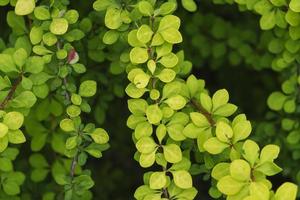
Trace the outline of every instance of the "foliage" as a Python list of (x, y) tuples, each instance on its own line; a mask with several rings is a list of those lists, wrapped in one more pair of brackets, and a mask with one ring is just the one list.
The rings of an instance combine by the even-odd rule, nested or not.
[[(91, 3), (83, 2), (56, 1), (14, 0), (0, 0), (0, 5), (6, 9), (6, 23), (9, 27), (0, 40), (0, 199), (69, 199), (94, 199), (92, 190), (95, 178), (91, 173), (101, 169), (101, 165), (92, 170), (87, 167), (89, 159), (102, 157), (102, 152), (108, 149), (110, 137), (106, 130), (98, 127), (103, 123), (117, 125), (120, 113), (117, 109), (112, 122), (107, 120), (107, 112), (115, 97), (123, 97), (125, 93), (130, 97), (127, 102), (130, 113), (126, 124), (132, 131), (132, 139), (136, 148), (134, 158), (142, 168), (148, 168), (143, 177), (144, 184), (139, 186), (131, 196), (138, 200), (174, 199), (183, 200), (197, 199), (198, 190), (195, 181), (199, 176), (210, 183), (209, 194), (213, 199), (224, 198), (231, 200), (274, 200), (297, 199), (297, 186), (289, 181), (273, 187), (269, 177), (277, 174), (283, 170), (275, 162), (282, 145), (285, 155), (292, 151), (292, 159), (298, 159), (299, 125), (297, 121), (299, 88), (298, 50), (300, 5), (298, 0), (213, 0), (212, 4), (237, 4), (240, 11), (248, 10), (260, 15), (259, 26), (264, 32), (255, 33), (255, 23), (245, 26), (244, 22), (235, 26), (221, 17), (197, 11), (197, 4), (193, 0), (169, 1), (142, 0), (132, 1), (97, 0)], [(234, 66), (244, 64), (256, 70), (270, 67), (279, 73), (283, 81), (281, 90), (271, 93), (266, 102), (272, 111), (267, 113), (264, 120), (255, 121), (256, 137), (249, 139), (253, 126), (244, 113), (236, 114), (238, 107), (229, 101), (229, 93), (225, 88), (210, 93), (204, 80), (192, 75), (192, 63), (186, 60), (184, 51), (180, 47), (187, 49), (188, 54), (197, 65), (208, 63), (215, 69), (227, 62)], [(259, 135), (261, 130), (288, 132), (288, 136), (271, 141), (281, 145), (268, 144), (260, 148), (253, 138), (264, 144), (264, 138)], [(286, 175), (293, 177), (298, 171), (297, 167), (283, 163)], [(176, 11), (180, 6), (193, 13), (193, 20), (182, 23), (182, 19), (187, 19), (187, 12), (182, 10)], [(196, 58), (192, 56), (194, 49), (189, 46), (195, 47), (200, 53)], [(204, 31), (197, 32), (197, 25)], [(214, 24), (205, 22), (213, 20)]]

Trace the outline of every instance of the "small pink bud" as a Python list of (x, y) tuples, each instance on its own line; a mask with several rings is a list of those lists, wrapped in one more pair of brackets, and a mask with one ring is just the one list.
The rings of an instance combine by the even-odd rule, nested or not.
[(74, 64), (78, 62), (79, 60), (79, 56), (75, 49), (74, 49), (70, 50), (70, 51), (68, 55), (68, 61), (67, 59), (68, 64)]

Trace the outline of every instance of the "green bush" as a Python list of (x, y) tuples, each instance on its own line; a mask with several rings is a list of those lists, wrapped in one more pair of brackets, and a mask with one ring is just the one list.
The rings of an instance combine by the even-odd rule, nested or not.
[(300, 156), (299, 92), (300, 74), (300, 0), (214, 0), (202, 2), (187, 0), (176, 1), (136, 0), (107, 0), (85, 1), (53, 0), (0, 0), (0, 189), (0, 200), (34, 199), (51, 200), (57, 199), (74, 200), (94, 199), (181, 200), (207, 199), (248, 200), (292, 200), (298, 197), (297, 186), (300, 182), (299, 160)]

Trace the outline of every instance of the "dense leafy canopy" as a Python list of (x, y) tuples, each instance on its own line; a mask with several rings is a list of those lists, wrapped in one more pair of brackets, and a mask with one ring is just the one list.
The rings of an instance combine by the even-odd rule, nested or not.
[[(241, 37), (244, 26), (235, 27), (223, 19), (198, 12), (192, 14), (192, 21), (180, 16), (176, 11), (181, 6), (189, 12), (197, 12), (197, 4), (192, 0), (170, 1), (140, 0), (132, 1), (96, 0), (86, 12), (80, 8), (82, 3), (76, 1), (73, 8), (68, 0), (50, 1), (20, 0), (0, 0), (0, 6), (4, 6), (7, 24), (10, 28), (7, 36), (0, 37), (0, 199), (39, 199), (48, 200), (61, 199), (70, 200), (94, 198), (91, 189), (95, 184), (93, 171), (87, 167), (92, 157), (101, 158), (103, 152), (109, 148), (110, 134), (98, 125), (104, 123), (108, 106), (114, 107), (112, 101), (115, 97), (123, 97), (125, 92), (129, 97), (127, 103), (130, 114), (126, 124), (132, 131), (132, 137), (136, 150), (134, 158), (142, 168), (151, 168), (144, 174), (143, 185), (137, 187), (133, 195), (136, 200), (188, 200), (197, 199), (198, 192), (195, 180), (204, 174), (203, 179), (211, 181), (209, 194), (213, 199), (224, 198), (231, 200), (292, 200), (297, 198), (297, 186), (289, 181), (274, 189), (268, 178), (281, 172), (282, 168), (275, 163), (280, 151), (279, 145), (269, 144), (260, 147), (250, 136), (253, 125), (245, 114), (237, 113), (238, 107), (230, 102), (230, 95), (226, 89), (220, 89), (210, 94), (204, 81), (191, 74), (193, 64), (185, 59), (184, 51), (179, 48), (186, 45), (195, 46), (202, 53), (191, 59), (196, 63), (208, 61), (217, 68), (226, 59), (233, 65), (244, 63), (256, 69), (271, 67), (274, 71), (282, 72), (284, 80), (279, 91), (272, 92), (266, 102), (273, 112), (266, 117), (267, 121), (260, 120), (262, 129), (289, 132), (288, 136), (277, 142), (293, 153), (293, 157), (299, 158), (299, 125), (297, 121), (299, 80), (298, 57), (300, 33), (300, 4), (298, 0), (211, 0), (215, 4), (237, 4), (241, 12), (248, 10), (260, 15), (259, 25), (266, 35), (260, 35), (261, 44), (256, 44), (252, 37), (254, 31), (249, 24), (245, 39)], [(28, 164), (14, 165), (21, 148), (29, 152)], [(117, 108), (111, 124), (116, 125), (121, 113)], [(284, 173), (299, 174), (299, 169), (295, 168)], [(35, 186), (42, 190), (37, 194), (31, 192)], [(99, 67), (100, 63), (105, 65), (104, 74)], [(99, 165), (95, 171), (107, 167)], [(185, 41), (184, 36), (194, 36)], [(252, 46), (263, 52), (259, 54)], [(201, 26), (199, 33), (194, 30)], [(102, 92), (104, 86), (109, 89)], [(212, 37), (212, 45), (208, 44)], [(30, 174), (25, 173), (30, 168)]]

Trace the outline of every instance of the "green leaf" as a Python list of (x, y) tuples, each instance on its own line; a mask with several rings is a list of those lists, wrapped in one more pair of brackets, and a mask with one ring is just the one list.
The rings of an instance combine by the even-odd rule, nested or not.
[(121, 10), (118, 9), (113, 7), (111, 7), (107, 9), (105, 17), (105, 25), (110, 29), (117, 29), (122, 25)]
[(110, 45), (114, 43), (119, 39), (119, 35), (118, 31), (112, 30), (110, 30), (106, 32), (103, 37), (103, 42), (106, 44)]
[(140, 138), (136, 144), (136, 147), (139, 152), (146, 154), (148, 154), (154, 151), (157, 146), (157, 145), (154, 140), (150, 137), (142, 137), (141, 140)]
[(47, 169), (33, 169), (30, 176), (31, 180), (35, 182), (40, 182), (44, 180), (45, 180), (45, 179), (47, 176), (49, 172), (49, 170)]
[(39, 6), (34, 9), (34, 14), (37, 19), (42, 20), (46, 20), (50, 19), (50, 11), (46, 8), (48, 7), (41, 6)]
[(190, 12), (195, 12), (197, 9), (197, 4), (193, 1), (195, 0), (181, 0), (183, 7)]
[(172, 27), (170, 28), (164, 29), (164, 30), (160, 32), (160, 33), (164, 40), (168, 42), (169, 43), (174, 44), (181, 43), (183, 40), (180, 32), (176, 29)]
[(272, 162), (264, 162), (264, 163), (255, 168), (255, 170), (259, 171), (268, 176), (272, 176), (276, 174), (277, 174), (282, 171), (282, 169), (274, 163)]
[(169, 83), (169, 82), (173, 81), (176, 76), (176, 72), (174, 70), (170, 69), (163, 69), (157, 76), (161, 81), (165, 83)]
[(22, 68), (26, 61), (28, 56), (26, 51), (24, 50), (26, 49), (21, 48), (15, 51), (13, 56), (14, 60), (14, 61), (19, 68), (19, 69), (23, 69)]
[(24, 121), (24, 117), (21, 113), (13, 111), (14, 112), (10, 112), (8, 113), (4, 116), (3, 123), (11, 130), (18, 130), (22, 125)]
[(172, 68), (176, 66), (179, 60), (177, 56), (175, 55), (177, 54), (171, 53), (170, 53), (166, 55), (161, 58), (158, 62), (159, 62), (163, 65), (168, 68)]
[(178, 30), (180, 26), (180, 18), (174, 15), (169, 15), (165, 16), (161, 19), (158, 30), (161, 31), (162, 31), (169, 28), (173, 28)]
[(30, 35), (29, 33), (31, 43), (33, 44), (37, 44), (41, 42), (43, 37), (43, 31), (42, 27), (34, 26), (33, 26), (30, 31)]
[[(9, 11), (7, 15), (7, 22), (10, 27), (15, 31), (20, 34), (22, 34), (27, 30), (25, 25), (25, 21), (23, 17), (16, 15), (15, 12), (11, 11)], [(24, 47), (20, 45), (19, 47)], [(20, 41), (23, 39), (18, 40)], [(27, 53), (29, 53), (28, 51)]]
[(211, 175), (214, 179), (219, 180), (223, 177), (229, 175), (230, 173), (230, 163), (217, 163), (219, 164), (215, 165), (211, 173)]
[(102, 128), (98, 128), (96, 129), (90, 134), (92, 138), (94, 141), (95, 142), (98, 144), (104, 144), (108, 142), (109, 140), (109, 136), (107, 132), (103, 129)]
[(165, 101), (166, 104), (174, 110), (179, 110), (183, 108), (184, 108), (184, 107), (186, 104), (186, 99), (180, 95), (177, 95), (173, 96), (169, 98), (166, 100)]
[(18, 72), (18, 69), (17, 69), (12, 56), (8, 54), (0, 54), (0, 71), (1, 71), (5, 73), (14, 72)]
[(11, 103), (11, 106), (17, 108), (30, 108), (36, 103), (37, 99), (35, 95), (30, 91), (25, 91), (23, 92), (13, 99)]
[(160, 33), (156, 32), (153, 37), (152, 39), (151, 46), (156, 46), (163, 45), (164, 41), (165, 42)]
[(153, 104), (155, 105), (151, 105), (147, 107), (146, 114), (148, 121), (152, 124), (158, 124), (161, 120), (163, 116), (163, 114), (161, 110), (160, 109), (157, 104)]
[(70, 105), (69, 107), (68, 105), (66, 112), (67, 110), (67, 113), (71, 118), (79, 116), (81, 114), (81, 110), (79, 106), (74, 105)]
[(277, 190), (275, 194), (275, 200), (289, 200), (296, 199), (297, 195), (297, 189), (298, 189), (297, 185), (294, 184), (289, 182), (285, 182), (287, 183), (282, 184)]
[(37, 168), (41, 168), (48, 167), (49, 165), (47, 161), (43, 155), (38, 153), (34, 153), (36, 154), (32, 154), (29, 159), (29, 162), (32, 167)]
[[(159, 142), (160, 144), (164, 138), (165, 137), (167, 133), (167, 129), (165, 125), (164, 124), (160, 124), (157, 128), (156, 131), (156, 135)], [(169, 133), (169, 130), (168, 131)]]
[(77, 136), (71, 136), (73, 137), (69, 137), (66, 141), (66, 149), (70, 150), (75, 148), (77, 145)]
[(20, 144), (25, 142), (26, 140), (26, 139), (22, 131), (20, 130), (9, 130), (8, 135), (8, 139), (10, 143), (15, 144)]
[(268, 106), (273, 110), (278, 111), (282, 109), (283, 107), (283, 105), (286, 99), (286, 96), (284, 95), (280, 92), (274, 92), (268, 97), (267, 102)]
[(4, 137), (8, 132), (8, 126), (3, 123), (0, 123), (0, 138)]
[(145, 44), (149, 42), (151, 39), (154, 32), (151, 29), (148, 25), (143, 25), (140, 27), (139, 28), (137, 32), (137, 38), (140, 42)]
[(164, 15), (170, 14), (171, 13), (176, 10), (177, 4), (174, 2), (166, 2), (162, 4), (159, 9), (159, 14)]
[(183, 157), (181, 161), (172, 165), (173, 166), (168, 169), (171, 171), (176, 171), (181, 170), (188, 171), (191, 167), (191, 162), (188, 158), (184, 157)]
[(54, 18), (51, 23), (49, 29), (50, 27), (50, 30), (53, 34), (58, 35), (62, 35), (66, 33), (68, 29), (68, 21), (66, 19), (62, 18)]
[(280, 150), (280, 148), (276, 145), (274, 145), (270, 144), (272, 145), (267, 145), (261, 150), (260, 159), (260, 163), (261, 163), (268, 162), (266, 161), (272, 162), (278, 157)]
[(222, 178), (221, 178), (217, 184), (217, 186), (218, 190), (222, 192), (223, 194), (228, 195), (234, 195), (238, 193), (242, 188), (245, 184), (246, 183), (240, 182), (236, 180), (230, 176), (226, 176)]
[(275, 27), (276, 21), (275, 15), (275, 11), (271, 11), (264, 13), (260, 19), (260, 26), (262, 30), (269, 30)]
[(145, 63), (148, 59), (149, 58), (147, 49), (139, 47), (134, 47), (130, 52), (130, 59), (132, 63), (136, 63), (138, 64)]
[(63, 131), (68, 132), (74, 131), (75, 130), (75, 126), (73, 120), (69, 119), (63, 119), (60, 123), (60, 127)]
[(167, 178), (165, 174), (165, 172), (155, 172), (153, 173), (152, 173), (149, 180), (149, 184), (151, 189), (160, 189), (164, 187), (167, 183)]
[(232, 114), (236, 112), (237, 108), (238, 107), (233, 104), (229, 103), (228, 103), (224, 105), (223, 105), (216, 109), (213, 113), (215, 115), (223, 116), (224, 117), (228, 117), (232, 115)]
[(294, 12), (293, 11), (289, 9), (286, 14), (285, 16), (285, 20), (292, 26), (296, 26), (300, 25), (300, 13)]
[[(199, 128), (198, 126), (194, 125), (194, 123), (189, 123), (188, 125), (184, 127), (184, 131), (183, 129), (181, 136), (182, 134), (188, 138), (194, 139), (198, 137), (198, 136), (202, 134), (205, 128), (201, 127), (203, 128)], [(185, 139), (184, 137), (182, 140)]]
[(210, 153), (211, 154), (218, 154), (222, 152), (225, 148), (229, 147), (229, 144), (224, 143), (220, 141), (215, 137), (213, 137), (209, 139), (204, 143), (204, 149)]
[(196, 126), (201, 127), (209, 127), (210, 125), (210, 124), (206, 117), (201, 113), (195, 112), (191, 112), (190, 115), (190, 117), (192, 121)]
[(216, 128), (216, 136), (220, 141), (225, 142), (226, 142), (226, 143), (230, 141), (230, 140), (233, 136), (233, 131), (231, 127), (231, 126), (224, 122), (221, 121), (217, 123)]
[(5, 136), (1, 138), (0, 139), (0, 152), (2, 152), (7, 148), (8, 144), (8, 138), (9, 137)]
[(243, 147), (244, 154), (243, 152), (243, 157), (250, 163), (251, 167), (253, 167), (255, 163), (258, 159), (259, 155), (259, 147), (254, 141), (250, 140), (246, 140), (244, 143), (242, 149)]
[(79, 89), (79, 95), (83, 97), (91, 97), (95, 95), (97, 90), (97, 83), (96, 81), (88, 80), (83, 82), (82, 82)]
[(9, 2), (11, 0), (0, 0), (0, 6), (6, 6)]
[(155, 161), (155, 154), (156, 152), (154, 151), (148, 154), (143, 154), (143, 153), (140, 155), (139, 162), (141, 166), (145, 168), (149, 167), (153, 165)]
[(216, 91), (213, 96), (212, 98), (213, 110), (214, 111), (219, 108), (219, 107), (224, 105), (228, 103), (229, 98), (229, 94), (228, 94), (227, 90), (223, 89)]
[(113, 4), (114, 3), (110, 0), (98, 0), (94, 2), (93, 7), (96, 11), (102, 11), (106, 9), (108, 9), (106, 8)]
[(195, 96), (199, 89), (199, 80), (193, 75), (191, 75), (187, 78), (186, 83), (186, 84), (189, 90), (190, 96), (191, 98)]
[(144, 99), (129, 99), (128, 102), (128, 107), (131, 113), (138, 115), (142, 115), (147, 112), (146, 111), (146, 110), (148, 106), (147, 100), (146, 102)]
[(31, 141), (31, 147), (32, 151), (36, 152), (39, 151), (45, 146), (48, 135), (49, 134), (41, 134), (37, 136), (34, 136)]
[(134, 134), (136, 139), (139, 139), (145, 136), (151, 136), (151, 135), (153, 131), (152, 125), (148, 122), (141, 122), (143, 123), (139, 123), (136, 127)]
[(146, 185), (141, 185), (143, 186), (138, 187), (135, 192), (134, 195), (135, 199), (142, 199), (147, 195), (153, 193), (153, 190), (148, 187), (150, 186)]
[(188, 189), (192, 187), (192, 178), (189, 172), (184, 170), (181, 170), (177, 171), (172, 171), (172, 174), (174, 179), (174, 183), (180, 188), (184, 189)]
[(0, 157), (0, 170), (6, 172), (12, 171), (13, 169), (13, 165), (11, 161), (12, 160), (8, 160), (10, 159), (4, 157)]
[(133, 81), (136, 87), (139, 88), (145, 88), (148, 84), (150, 80), (151, 77), (148, 74), (144, 73), (140, 73), (135, 76)]
[(249, 189), (250, 189), (250, 193), (254, 200), (255, 199), (268, 200), (270, 195), (269, 189), (268, 188), (264, 183), (260, 182), (251, 182)]
[(42, 72), (44, 68), (45, 62), (44, 64), (44, 59), (41, 57), (37, 56), (33, 56), (28, 59), (27, 59), (25, 67), (24, 71), (25, 70), (27, 72), (35, 74)]
[[(56, 44), (57, 42), (57, 36), (51, 33), (52, 32), (47, 32), (49, 33), (44, 34), (42, 38), (44, 43), (48, 46), (52, 46)], [(67, 53), (66, 50), (62, 49), (56, 52), (56, 54), (59, 59), (63, 59), (67, 57)]]
[(150, 16), (152, 15), (154, 10), (152, 5), (147, 1), (140, 1), (138, 4), (138, 8), (141, 13), (145, 16)]
[(210, 96), (205, 93), (202, 92), (200, 95), (200, 102), (203, 107), (206, 111), (211, 112), (212, 110), (213, 105), (212, 104), (212, 100)]
[(300, 12), (300, 2), (297, 0), (291, 0), (289, 6), (290, 9), (295, 12)]
[(6, 194), (11, 195), (16, 195), (20, 193), (20, 189), (18, 185), (15, 182), (11, 181), (7, 181), (1, 186), (3, 186), (3, 190)]
[(247, 138), (250, 134), (252, 130), (251, 124), (250, 121), (241, 121), (237, 123), (233, 126), (234, 137), (233, 138), (233, 142), (235, 143), (241, 140), (243, 140)]
[(78, 11), (73, 9), (68, 10), (65, 14), (64, 17), (65, 18), (66, 18), (69, 24), (74, 24), (78, 21), (79, 15)]
[(240, 181), (248, 181), (250, 179), (250, 175), (251, 171), (250, 166), (245, 160), (237, 159), (238, 160), (234, 160), (230, 165), (230, 173), (233, 178)]
[(182, 154), (181, 150), (179, 146), (175, 144), (170, 144), (163, 146), (163, 153), (166, 160), (170, 163), (177, 163), (181, 161), (182, 159)]
[(72, 103), (75, 105), (81, 105), (82, 101), (82, 99), (80, 95), (76, 94), (72, 94), (71, 99)]
[(27, 15), (33, 12), (35, 7), (35, 0), (18, 0), (15, 7), (15, 13), (18, 15)]

